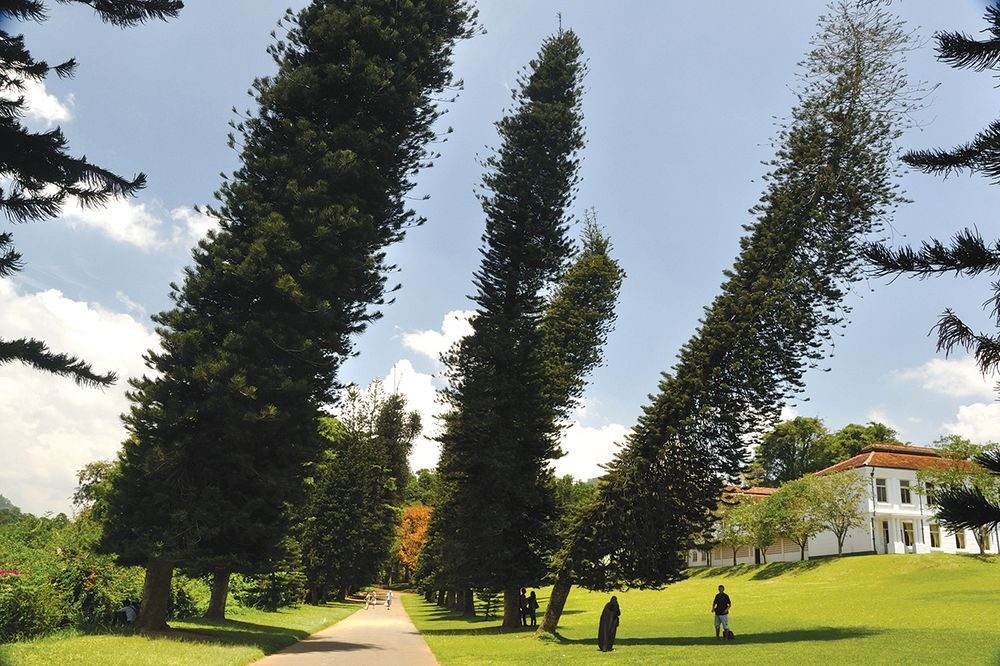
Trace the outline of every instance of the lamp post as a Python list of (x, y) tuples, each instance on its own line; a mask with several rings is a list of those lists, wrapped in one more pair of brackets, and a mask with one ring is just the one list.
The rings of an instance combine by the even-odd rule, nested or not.
[(873, 554), (877, 554), (875, 518), (876, 500), (875, 486), (874, 482), (875, 476), (875, 470), (872, 466), (870, 473), (871, 498), (872, 502), (871, 529), (873, 549)]

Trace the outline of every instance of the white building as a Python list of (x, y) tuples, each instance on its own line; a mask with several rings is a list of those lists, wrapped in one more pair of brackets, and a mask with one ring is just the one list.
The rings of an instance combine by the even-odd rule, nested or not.
[[(867, 526), (850, 530), (844, 542), (843, 554), (866, 553), (980, 553), (980, 548), (973, 532), (965, 530), (953, 534), (935, 521), (933, 507), (917, 478), (918, 471), (949, 465), (967, 465), (971, 463), (944, 458), (933, 448), (886, 444), (878, 444), (866, 448), (858, 455), (823, 470), (816, 474), (846, 473), (859, 474), (868, 481), (869, 493), (859, 509), (869, 517)], [(830, 532), (823, 532), (809, 541), (809, 554), (813, 557), (837, 554), (837, 538)], [(997, 554), (997, 536), (992, 530), (984, 534), (984, 551)]]
[[(870, 492), (858, 508), (867, 518), (865, 525), (848, 531), (843, 546), (843, 554), (902, 553), (927, 553), (934, 552), (979, 554), (980, 548), (974, 533), (965, 529), (953, 534), (935, 521), (933, 508), (917, 478), (917, 471), (947, 465), (967, 465), (971, 463), (943, 458), (935, 449), (891, 444), (878, 444), (866, 448), (858, 455), (816, 473), (820, 475), (838, 473), (856, 474), (865, 479)], [(709, 552), (695, 551), (689, 552), (689, 565), (695, 567), (732, 565), (732, 549), (717, 546)], [(807, 541), (806, 558), (837, 556), (837, 538), (832, 532), (824, 531)], [(767, 549), (766, 562), (800, 560), (799, 547), (785, 538)], [(772, 488), (747, 488), (729, 487), (725, 494), (746, 496), (762, 500), (774, 492)], [(751, 548), (742, 548), (737, 553), (736, 564), (759, 563), (764, 561), (762, 555)], [(998, 553), (1000, 534), (993, 530), (985, 533), (983, 546), (986, 553)]]

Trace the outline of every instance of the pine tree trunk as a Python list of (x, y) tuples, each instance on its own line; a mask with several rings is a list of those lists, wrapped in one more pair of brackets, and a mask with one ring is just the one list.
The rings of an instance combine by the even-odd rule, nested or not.
[(462, 591), (463, 605), (463, 616), (470, 617), (475, 617), (476, 613), (473, 592), (470, 588)]
[(560, 570), (557, 575), (555, 583), (552, 589), (547, 607), (541, 623), (535, 633), (541, 632), (555, 633), (571, 588), (573, 579), (570, 573), (565, 570)]
[(437, 596), (436, 605), (441, 607), (445, 607), (446, 596), (446, 592), (443, 590), (437, 590)]
[(456, 601), (456, 593), (453, 589), (446, 592), (446, 601), (445, 606), (450, 610), (457, 610)]
[(207, 619), (216, 619), (220, 620), (225, 619), (225, 610), (229, 589), (229, 585), (231, 574), (230, 570), (227, 569), (214, 572), (211, 588), (211, 595), (208, 607), (204, 617)]
[(519, 588), (516, 586), (504, 588), (504, 610), (503, 619), (501, 627), (504, 629), (518, 629), (522, 627), (520, 614), (519, 595)]
[(141, 631), (160, 631), (169, 628), (166, 621), (170, 602), (171, 584), (174, 562), (158, 558), (151, 558), (146, 567), (142, 601), (139, 615), (136, 621), (137, 628)]

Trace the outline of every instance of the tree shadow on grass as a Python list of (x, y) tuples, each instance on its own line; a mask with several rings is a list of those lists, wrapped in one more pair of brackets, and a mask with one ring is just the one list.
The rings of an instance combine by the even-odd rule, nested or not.
[(835, 558), (821, 558), (802, 561), (788, 562), (776, 562), (758, 565), (752, 564), (745, 564), (733, 566), (720, 566), (702, 569), (689, 569), (686, 573), (688, 578), (695, 578), (742, 577), (750, 574), (751, 580), (766, 580), (785, 575), (796, 575), (814, 570), (837, 559)]
[[(822, 627), (820, 628), (759, 633), (738, 635), (734, 642), (738, 644), (771, 644), (838, 641), (868, 637), (884, 633), (883, 631), (864, 627)], [(713, 636), (643, 637), (631, 638), (619, 636), (615, 641), (616, 645), (647, 645), (680, 646), (709, 645), (723, 642)], [(582, 645), (591, 644), (597, 646), (597, 639), (567, 639), (556, 632), (555, 636), (560, 643)]]

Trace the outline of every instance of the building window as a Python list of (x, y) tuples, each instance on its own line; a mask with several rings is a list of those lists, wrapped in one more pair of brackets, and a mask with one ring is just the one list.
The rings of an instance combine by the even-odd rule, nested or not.
[(941, 542), (940, 527), (938, 523), (932, 523), (929, 525), (930, 541), (930, 548), (941, 548)]
[(964, 550), (966, 547), (966, 542), (964, 529), (959, 531), (955, 532), (955, 536), (956, 548), (959, 550)]
[(886, 479), (882, 478), (875, 479), (876, 499), (879, 502), (887, 502), (887, 488)]
[(902, 528), (904, 545), (911, 548), (914, 544), (914, 526), (912, 522), (902, 522)]
[(900, 486), (900, 499), (902, 504), (912, 504), (911, 494), (910, 489), (910, 482), (907, 480), (900, 480), (899, 484)]

